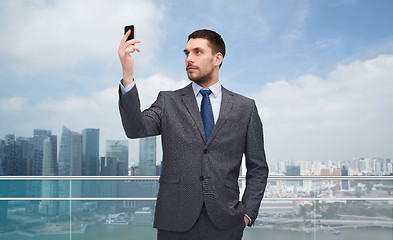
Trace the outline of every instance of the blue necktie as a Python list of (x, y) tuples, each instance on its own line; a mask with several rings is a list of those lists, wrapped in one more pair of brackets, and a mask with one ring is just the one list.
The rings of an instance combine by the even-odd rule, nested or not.
[(211, 104), (209, 96), (212, 92), (212, 91), (208, 89), (206, 90), (201, 89), (200, 92), (202, 95), (203, 96), (201, 104), (201, 109), (200, 113), (202, 118), (203, 123), (205, 132), (206, 139), (207, 141), (213, 129), (214, 125), (214, 118)]

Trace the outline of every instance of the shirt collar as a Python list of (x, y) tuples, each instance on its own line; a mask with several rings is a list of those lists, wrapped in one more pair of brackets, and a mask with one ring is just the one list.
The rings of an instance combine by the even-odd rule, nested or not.
[[(207, 88), (211, 90), (214, 97), (217, 98), (221, 92), (222, 88), (221, 89), (221, 83), (219, 81), (213, 85)], [(201, 86), (194, 82), (192, 82), (192, 86), (195, 96), (198, 96), (200, 90), (203, 89), (205, 89), (201, 87)]]

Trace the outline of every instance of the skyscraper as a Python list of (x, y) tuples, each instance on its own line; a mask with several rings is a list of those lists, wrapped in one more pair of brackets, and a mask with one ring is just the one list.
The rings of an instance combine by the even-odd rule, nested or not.
[(63, 126), (62, 134), (60, 143), (59, 158), (59, 176), (82, 176), (82, 139), (81, 134), (77, 133), (78, 132), (73, 132), (69, 129), (67, 127)]
[(3, 175), (11, 175), (16, 176), (21, 175), (22, 148), (20, 144), (16, 144), (16, 142), (10, 141), (9, 140), (8, 144), (2, 145), (0, 151), (0, 159), (1, 165), (0, 165), (2, 169), (1, 171)]
[[(59, 176), (81, 176), (82, 172), (82, 138), (80, 133), (74, 132), (67, 128), (68, 127), (63, 126), (62, 134), (60, 143), (59, 158)], [(81, 182), (77, 180), (73, 180), (69, 181), (65, 180), (63, 181), (59, 181), (59, 197), (80, 197), (82, 189), (81, 188)], [(71, 203), (71, 210), (69, 202), (63, 201), (59, 202), (59, 210), (60, 214), (70, 214), (68, 213), (81, 210), (81, 201), (72, 200)]]
[(25, 138), (19, 137), (15, 140), (15, 135), (11, 134), (6, 134), (6, 140), (1, 141), (0, 148), (0, 175), (7, 175), (22, 176), (31, 175), (29, 164), (30, 164), (33, 152), (33, 142), (30, 140), (26, 140)]
[(58, 174), (57, 153), (57, 136), (55, 135), (49, 135), (43, 142), (43, 164), (42, 175), (45, 176), (57, 176)]
[[(86, 128), (82, 130), (82, 176), (98, 176), (100, 167), (99, 154), (99, 129)], [(97, 197), (97, 180), (83, 180), (82, 183), (82, 197)]]
[[(128, 140), (107, 140), (106, 143), (106, 163), (105, 163), (108, 168), (106, 169), (108, 174), (116, 174), (119, 176), (128, 176), (128, 166), (129, 144)], [(112, 192), (117, 196), (119, 196), (119, 191), (121, 191), (119, 187), (120, 181), (109, 181), (111, 182), (106, 181), (105, 186), (106, 188), (110, 187), (113, 189), (110, 191), (103, 190), (107, 193)], [(124, 205), (124, 201), (118, 201), (109, 204), (111, 210), (120, 208), (120, 206)], [(100, 186), (102, 191), (104, 187), (104, 184)], [(103, 205), (101, 205), (100, 209), (103, 209)], [(108, 208), (108, 206), (105, 207)]]
[(99, 129), (94, 129), (88, 128), (82, 130), (82, 175), (85, 176), (98, 176), (99, 174)]
[(153, 137), (141, 138), (139, 141), (139, 167), (140, 175), (143, 176), (155, 176), (156, 174), (156, 136), (151, 136)]
[[(348, 176), (348, 169), (346, 165), (343, 165), (341, 169), (341, 176)], [(349, 180), (342, 180), (342, 189), (345, 190), (349, 190)]]
[[(51, 135), (44, 140), (43, 145), (43, 171), (42, 169), (43, 176), (58, 176), (57, 151), (57, 136)], [(54, 180), (43, 180), (42, 185), (42, 196), (47, 198), (52, 197), (58, 197), (58, 181)], [(39, 212), (46, 215), (53, 216), (57, 215), (59, 212), (59, 202), (57, 201), (43, 200), (45, 201), (41, 201), (39, 208)]]
[(300, 176), (300, 166), (289, 165), (287, 166), (286, 167), (286, 174), (284, 175), (289, 176)]
[(13, 134), (6, 134), (5, 139), (5, 145), (9, 145), (15, 142), (15, 135)]
[[(14, 134), (6, 134), (6, 140), (0, 142), (0, 175), (22, 176), (31, 175), (30, 167), (28, 166), (31, 161), (33, 153), (33, 140), (27, 140), (23, 137), (17, 137), (16, 139)], [(20, 197), (33, 196), (41, 196), (41, 185), (39, 181), (11, 181), (9, 182), (4, 182), (1, 190), (0, 196)], [(7, 206), (7, 201), (0, 201), (0, 218), (4, 217), (6, 221), (7, 209), (2, 208)], [(29, 207), (32, 206), (38, 206), (38, 202), (31, 201), (30, 206), (25, 208), (27, 212), (30, 209), (35, 209), (35, 207)], [(0, 223), (4, 220), (0, 219)]]
[(118, 161), (116, 157), (101, 157), (101, 176), (118, 176), (117, 169), (117, 163)]
[(28, 176), (32, 175), (32, 164), (34, 152), (34, 138), (29, 138), (23, 139), (25, 138), (18, 140), (17, 138), (17, 143), (19, 143), (22, 147), (22, 164), (21, 175), (25, 175)]
[[(287, 165), (286, 168), (286, 176), (300, 176), (300, 166), (292, 165)], [(303, 180), (288, 180), (287, 182), (288, 184), (297, 185), (303, 186)]]
[(127, 176), (128, 174), (128, 157), (129, 151), (128, 153), (129, 146), (129, 142), (126, 140), (107, 140), (106, 143), (106, 157), (109, 157), (113, 159), (117, 159), (116, 167), (118, 176)]
[(45, 139), (51, 135), (51, 130), (35, 129), (34, 130), (34, 149), (32, 163), (32, 175), (35, 176), (42, 176), (42, 172), (43, 152), (43, 143), (44, 139)]
[[(8, 201), (7, 201), (3, 200), (5, 201), (0, 201), (0, 224), (3, 224), (7, 222), (8, 214)], [(7, 196), (7, 183), (4, 181), (0, 181), (0, 196)], [(1, 160), (0, 162), (1, 164)]]
[[(104, 179), (97, 187), (97, 195), (101, 197), (112, 197), (117, 196), (118, 188), (118, 181), (110, 180), (111, 181), (105, 180)], [(118, 161), (116, 157), (102, 157), (100, 158), (101, 166), (101, 175), (104, 176), (116, 176), (118, 175), (117, 170), (117, 163)], [(100, 212), (111, 213), (112, 213), (116, 212), (117, 206), (117, 202), (113, 201), (98, 201), (98, 207)]]

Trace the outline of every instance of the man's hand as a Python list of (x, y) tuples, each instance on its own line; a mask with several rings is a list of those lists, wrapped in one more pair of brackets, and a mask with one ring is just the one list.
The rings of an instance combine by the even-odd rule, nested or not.
[(248, 217), (246, 216), (244, 216), (245, 227), (247, 227), (247, 225), (248, 225), (250, 221)]
[(118, 51), (122, 67), (123, 73), (123, 86), (126, 87), (133, 82), (134, 63), (134, 59), (132, 55), (135, 51), (140, 52), (140, 51), (139, 47), (135, 46), (136, 43), (140, 43), (142, 41), (138, 39), (134, 39), (127, 41), (128, 36), (129, 36), (131, 32), (130, 30), (122, 37), (120, 45)]

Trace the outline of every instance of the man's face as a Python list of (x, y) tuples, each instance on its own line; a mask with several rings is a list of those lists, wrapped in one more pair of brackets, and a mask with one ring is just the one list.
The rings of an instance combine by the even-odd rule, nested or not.
[(208, 40), (200, 38), (195, 38), (188, 41), (184, 50), (185, 56), (186, 54), (185, 62), (187, 74), (189, 79), (199, 84), (209, 82), (212, 78), (212, 74), (216, 66), (215, 61), (215, 55), (213, 54)]

